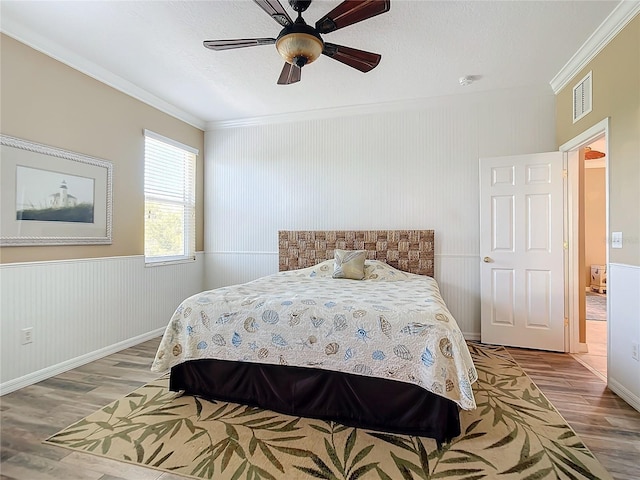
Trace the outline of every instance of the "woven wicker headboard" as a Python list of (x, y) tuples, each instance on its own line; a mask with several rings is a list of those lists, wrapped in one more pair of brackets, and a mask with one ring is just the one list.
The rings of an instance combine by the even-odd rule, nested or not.
[(433, 277), (434, 273), (434, 230), (383, 230), (379, 231), (279, 231), (279, 271), (309, 267), (328, 259), (334, 258), (334, 249), (355, 250), (365, 250), (369, 253), (367, 258), (383, 261), (400, 270)]

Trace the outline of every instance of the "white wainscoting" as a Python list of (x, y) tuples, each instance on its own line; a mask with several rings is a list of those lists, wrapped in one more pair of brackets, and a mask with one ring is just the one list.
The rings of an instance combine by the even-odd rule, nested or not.
[[(442, 295), (452, 314), (457, 321), (465, 337), (470, 340), (479, 340), (480, 334), (479, 265), (479, 255), (435, 254), (435, 277), (439, 284)], [(211, 252), (205, 254), (205, 268), (206, 274), (205, 289), (211, 289), (234, 284), (243, 283), (278, 271), (278, 252)]]
[[(194, 262), (145, 267), (144, 256), (134, 256), (0, 265), (0, 316), (1, 320), (0, 393), (5, 394), (162, 334), (174, 310), (183, 299), (203, 289), (204, 271), (203, 255), (198, 253)], [(21, 329), (33, 327), (33, 343), (21, 345)]]
[(435, 254), (435, 277), (439, 285), (442, 296), (464, 335), (467, 340), (480, 340), (480, 328), (481, 324), (480, 309), (480, 256), (475, 254)]
[(640, 344), (640, 267), (622, 264), (610, 263), (608, 267), (607, 278), (607, 291), (609, 304), (608, 321), (608, 387), (640, 412), (640, 361), (632, 359), (632, 343)]

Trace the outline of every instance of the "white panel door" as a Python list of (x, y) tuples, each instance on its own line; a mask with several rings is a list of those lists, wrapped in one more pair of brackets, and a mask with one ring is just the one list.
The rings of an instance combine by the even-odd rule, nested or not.
[(481, 342), (486, 343), (564, 352), (564, 317), (563, 182), (563, 160), (560, 151), (536, 154), (480, 159), (480, 235), (481, 273)]

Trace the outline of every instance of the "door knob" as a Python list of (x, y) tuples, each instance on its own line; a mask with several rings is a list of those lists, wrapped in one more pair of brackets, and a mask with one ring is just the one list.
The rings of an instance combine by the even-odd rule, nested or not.
[(489, 263), (493, 260), (489, 257), (484, 257), (483, 260), (485, 263)]

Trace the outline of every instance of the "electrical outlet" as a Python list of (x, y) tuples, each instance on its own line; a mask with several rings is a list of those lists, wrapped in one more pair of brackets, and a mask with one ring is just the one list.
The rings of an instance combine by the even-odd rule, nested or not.
[(21, 342), (23, 345), (28, 344), (33, 342), (33, 327), (29, 327), (21, 330)]
[(633, 343), (632, 344), (632, 352), (631, 354), (633, 359), (637, 361), (640, 361), (639, 354), (639, 344), (635, 342)]

